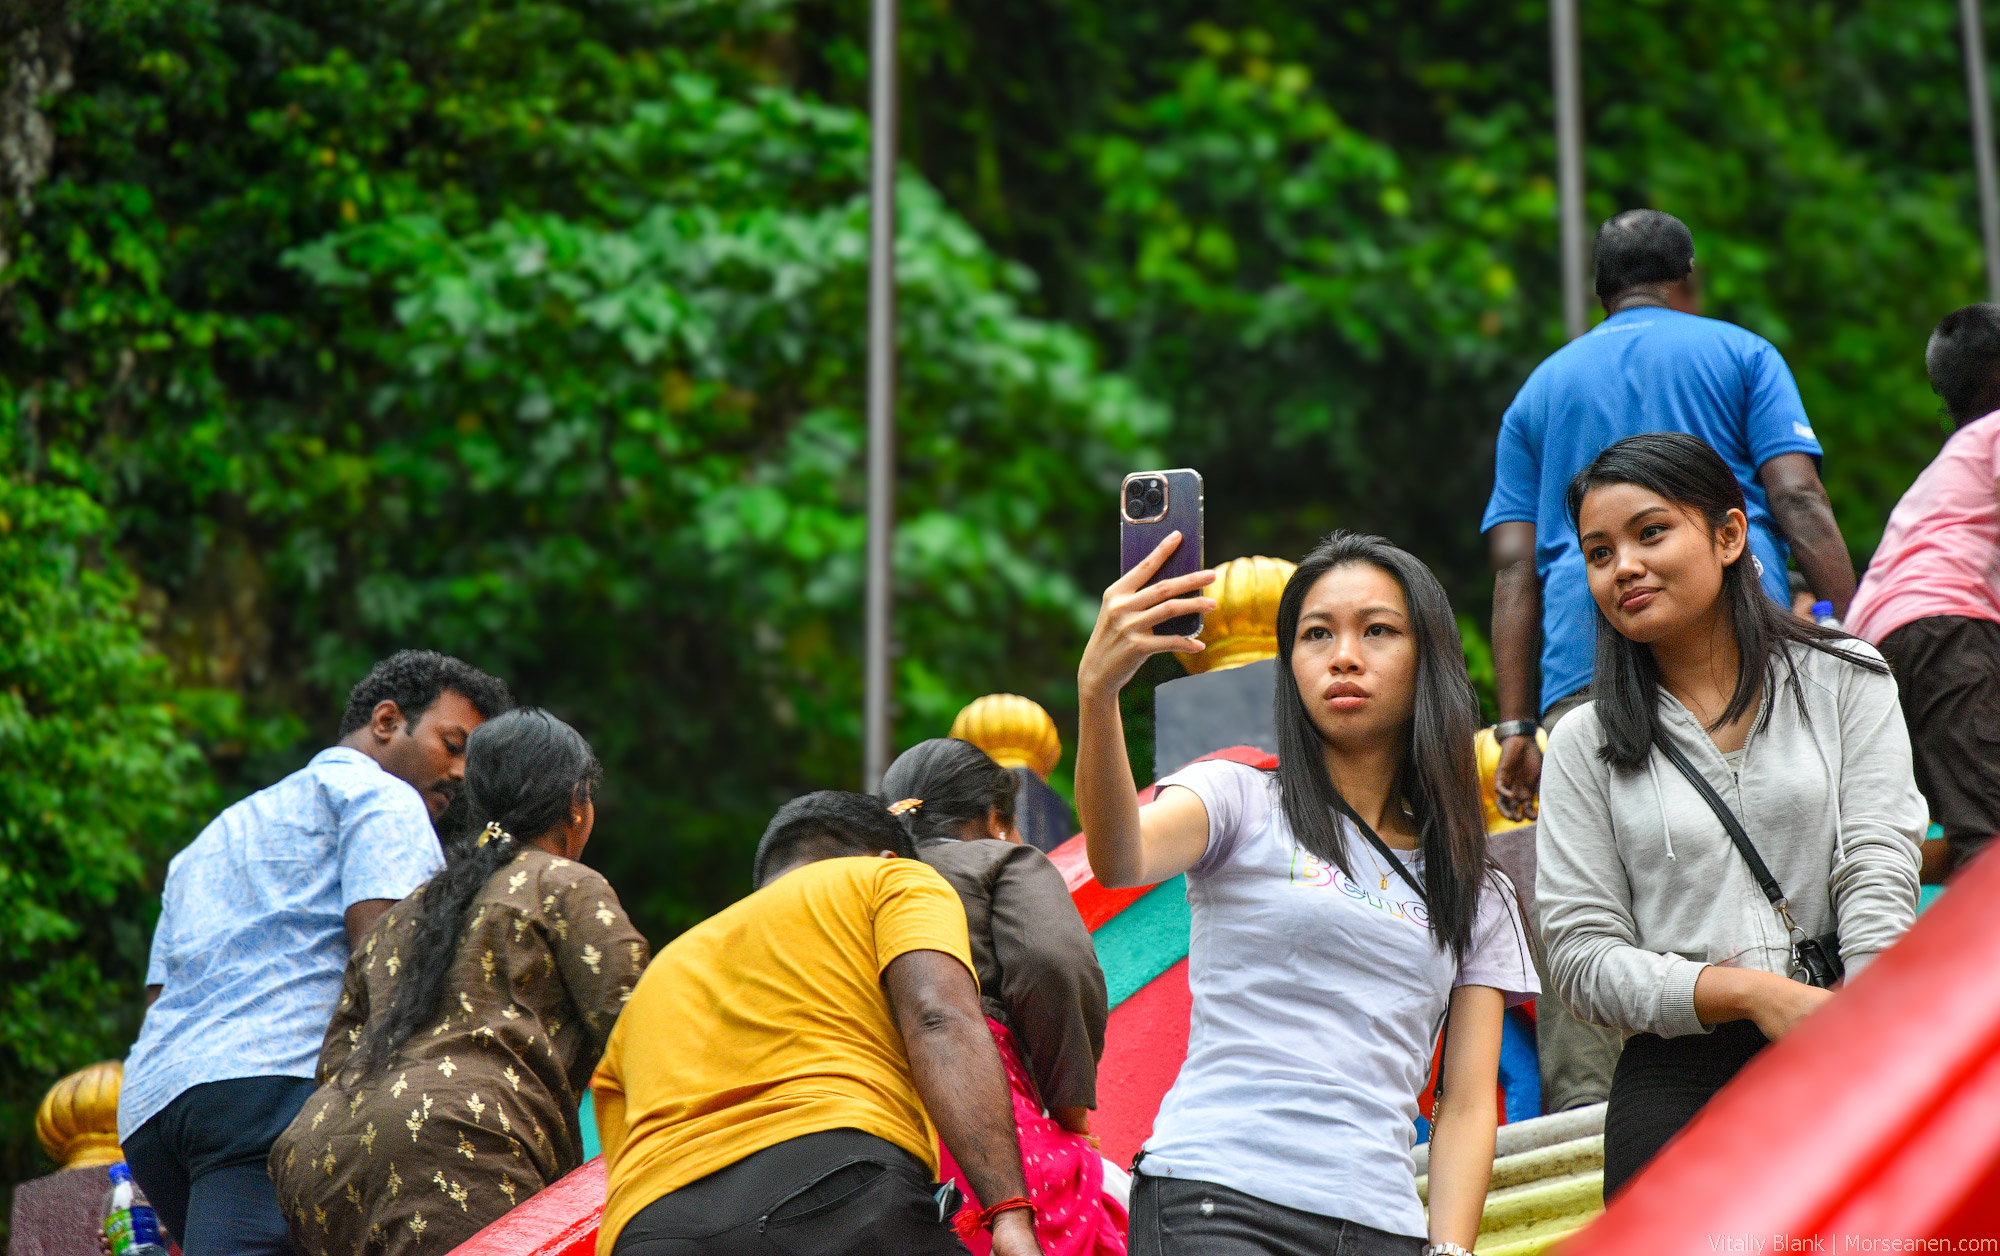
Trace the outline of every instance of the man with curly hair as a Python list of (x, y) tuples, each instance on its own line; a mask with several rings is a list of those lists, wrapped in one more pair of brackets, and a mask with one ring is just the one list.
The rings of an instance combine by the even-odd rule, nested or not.
[(475, 727), (513, 706), (506, 684), (455, 657), (406, 649), (378, 663), (349, 693), (337, 744), (316, 754), (306, 767), (222, 811), (170, 864), (146, 980), (147, 1014), (126, 1064), (119, 1114), (120, 1139), (134, 1175), (188, 1256), (289, 1253), (289, 1231), (265, 1167), (269, 1148), (311, 1094), (315, 1066), (350, 952), (391, 904), (411, 893), (444, 866), (436, 824), (451, 810), (464, 775), (466, 741)]

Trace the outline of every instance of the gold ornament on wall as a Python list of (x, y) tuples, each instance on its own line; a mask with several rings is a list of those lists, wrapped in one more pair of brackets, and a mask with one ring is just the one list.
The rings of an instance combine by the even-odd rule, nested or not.
[(123, 1160), (117, 1132), (117, 1115), (123, 1068), (121, 1060), (95, 1063), (58, 1081), (46, 1094), (36, 1114), (36, 1132), (49, 1157), (66, 1169), (104, 1165)]
[(989, 694), (970, 703), (958, 713), (948, 735), (975, 744), (1004, 768), (1028, 767), (1045, 780), (1061, 758), (1061, 743), (1053, 720), (1041, 705), (1018, 694)]
[(1277, 656), (1276, 626), (1279, 601), (1297, 564), (1271, 557), (1253, 556), (1234, 559), (1214, 567), (1217, 579), (1205, 592), (1218, 602), (1216, 609), (1206, 614), (1199, 638), (1206, 647), (1201, 653), (1175, 655), (1189, 672), (1198, 674), (1235, 668)]

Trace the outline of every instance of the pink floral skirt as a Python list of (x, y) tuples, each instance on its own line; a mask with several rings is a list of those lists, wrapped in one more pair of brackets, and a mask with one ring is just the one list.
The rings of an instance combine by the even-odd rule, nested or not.
[[(1105, 1194), (1105, 1164), (1096, 1148), (1084, 1137), (1066, 1130), (1044, 1112), (1036, 1088), (1028, 1075), (1009, 1029), (989, 1017), (988, 1024), (1006, 1069), (1016, 1122), (1029, 1197), (1036, 1209), (1036, 1232), (1045, 1256), (1126, 1256), (1127, 1213), (1117, 1200)], [(941, 1172), (961, 1189), (967, 1201), (960, 1215), (976, 1214), (983, 1205), (947, 1149), (940, 1147)], [(991, 1234), (981, 1230), (966, 1243), (974, 1256), (990, 1256)]]

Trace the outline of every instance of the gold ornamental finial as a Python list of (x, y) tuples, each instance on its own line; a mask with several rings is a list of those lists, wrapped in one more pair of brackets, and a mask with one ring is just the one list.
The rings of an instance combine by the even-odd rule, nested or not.
[(1219, 603), (1215, 610), (1206, 614), (1200, 638), (1207, 648), (1200, 653), (1176, 655), (1188, 671), (1196, 674), (1230, 669), (1277, 656), (1276, 626), (1279, 601), (1296, 565), (1284, 560), (1261, 556), (1237, 558), (1214, 568), (1217, 579), (1205, 592)]
[(1028, 767), (1045, 780), (1061, 758), (1061, 743), (1053, 720), (1040, 704), (1016, 694), (989, 694), (970, 703), (958, 713), (948, 735), (975, 744), (1004, 768)]
[[(1480, 790), (1488, 834), (1519, 828), (1535, 822), (1533, 816), (1519, 821), (1507, 819), (1498, 809), (1495, 782), (1501, 749), (1490, 726), (1476, 732), (1474, 746), (1480, 774)], [(1537, 729), (1537, 744), (1546, 750), (1547, 736), (1544, 731)]]
[(95, 1063), (60, 1080), (47, 1092), (36, 1114), (36, 1130), (42, 1145), (52, 1160), (66, 1169), (110, 1164), (123, 1159), (117, 1132), (117, 1115), (123, 1068), (121, 1060)]

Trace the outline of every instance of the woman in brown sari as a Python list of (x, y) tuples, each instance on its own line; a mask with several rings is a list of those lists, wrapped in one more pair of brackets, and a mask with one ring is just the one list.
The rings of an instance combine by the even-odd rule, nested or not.
[(444, 1253), (582, 1162), (577, 1106), (629, 991), (647, 962), (647, 949), (605, 879), (576, 861), (591, 833), (599, 765), (584, 738), (547, 712), (523, 708), (483, 724), (468, 741), (465, 790), (478, 837), (449, 850), (445, 871), (387, 912), (348, 964), (343, 993), (323, 1044), (316, 1092), (273, 1148), (268, 1165), (298, 1250), (311, 1256)]

